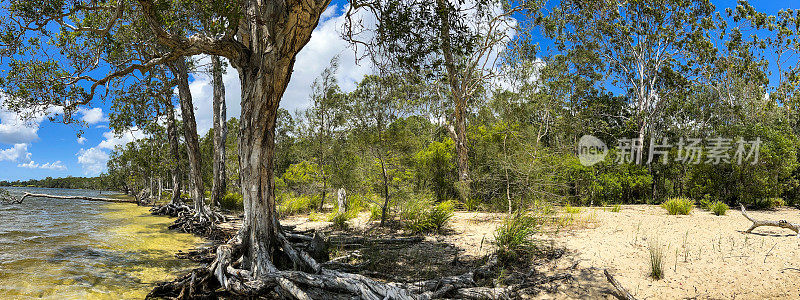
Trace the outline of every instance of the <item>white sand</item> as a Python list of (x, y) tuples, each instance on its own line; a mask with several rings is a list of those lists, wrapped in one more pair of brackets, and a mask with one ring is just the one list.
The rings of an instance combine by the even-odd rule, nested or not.
[[(568, 248), (580, 262), (579, 268), (592, 270), (602, 275), (602, 269), (608, 268), (621, 284), (639, 299), (678, 299), (682, 298), (725, 299), (800, 299), (800, 239), (790, 230), (773, 227), (760, 227), (751, 234), (742, 233), (752, 224), (737, 210), (729, 210), (727, 216), (717, 216), (697, 208), (688, 216), (669, 216), (664, 209), (657, 206), (634, 205), (624, 206), (621, 212), (616, 213), (595, 209), (584, 209), (582, 215), (592, 215), (596, 228), (567, 231), (558, 234), (558, 241)], [(656, 281), (649, 278), (649, 248), (652, 243), (658, 243), (664, 248), (664, 279)], [(783, 208), (776, 211), (762, 212), (747, 212), (756, 219), (787, 220), (795, 223), (800, 222), (800, 210)]]

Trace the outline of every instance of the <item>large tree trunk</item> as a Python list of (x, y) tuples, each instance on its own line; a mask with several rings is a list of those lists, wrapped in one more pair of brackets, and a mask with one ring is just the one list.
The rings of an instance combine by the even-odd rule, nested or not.
[(201, 170), (201, 160), (199, 142), (194, 112), (194, 107), (188, 81), (188, 68), (185, 59), (181, 59), (171, 64), (172, 71), (178, 78), (178, 89), (183, 122), (184, 136), (188, 154), (190, 174), (191, 191), (194, 202), (194, 208), (196, 215), (202, 219), (206, 218), (208, 214), (205, 208), (204, 197), (204, 188)]
[[(450, 96), (454, 104), (455, 132), (455, 143), (457, 159), (458, 179), (463, 186), (465, 192), (469, 193), (469, 188), (470, 181), (468, 159), (468, 149), (466, 135), (466, 128), (467, 100), (461, 87), (454, 57), (452, 53), (450, 33), (450, 8), (446, 1), (441, 0), (436, 1), (439, 14), (440, 28), (440, 42), (445, 66), (447, 73), (447, 77), (451, 90)], [(467, 197), (470, 195), (462, 195)]]
[(219, 206), (220, 201), (227, 189), (226, 176), (226, 148), (225, 142), (227, 138), (225, 90), (224, 84), (222, 80), (222, 68), (219, 56), (212, 56), (212, 67), (213, 103), (213, 135), (214, 152), (213, 171), (212, 190), (211, 194), (212, 202), (215, 206)]
[[(275, 270), (271, 257), (281, 245), (278, 241), (279, 229), (275, 207), (273, 161), (275, 150), (275, 124), (280, 101), (288, 84), (297, 54), (309, 40), (328, 1), (305, 1), (289, 4), (285, 2), (261, 2), (250, 0), (244, 2), (242, 19), (237, 38), (247, 50), (231, 62), (238, 71), (242, 88), (241, 111), (241, 125), (239, 139), (239, 153), (241, 188), (244, 204), (244, 214), (243, 227), (239, 234), (245, 252), (242, 267), (250, 270), (253, 276), (260, 278)], [(245, 20), (264, 20), (258, 22)]]
[[(244, 200), (244, 209), (245, 213), (241, 235), (249, 255), (250, 270), (255, 275), (265, 275), (273, 270), (271, 259), (272, 253), (277, 244), (278, 225), (276, 224), (274, 190), (273, 161), (275, 147), (274, 140), (274, 129), (279, 101), (288, 78), (288, 74), (283, 76), (267, 71), (268, 74), (261, 75), (258, 68), (240, 68), (240, 78), (242, 85), (242, 104), (241, 127), (239, 144), (241, 189)], [(276, 69), (277, 57), (265, 63), (265, 70)]]
[(173, 189), (170, 204), (176, 204), (180, 202), (181, 188), (181, 181), (180, 158), (179, 143), (175, 117), (174, 108), (171, 101), (167, 101), (167, 105), (166, 109), (167, 113), (167, 133), (169, 141), (171, 154), (173, 158), (172, 171), (171, 169), (172, 189)]

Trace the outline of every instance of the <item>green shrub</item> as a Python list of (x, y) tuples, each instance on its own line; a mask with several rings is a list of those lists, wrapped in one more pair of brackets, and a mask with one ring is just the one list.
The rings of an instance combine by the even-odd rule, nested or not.
[(569, 204), (568, 203), (565, 207), (564, 205), (564, 212), (568, 213), (569, 214), (577, 214), (581, 212), (581, 209), (577, 207), (573, 207)]
[(471, 197), (463, 201), (463, 208), (468, 211), (474, 211), (478, 209), (480, 205), (481, 202), (479, 198)]
[(452, 217), (454, 209), (454, 203), (451, 201), (442, 202), (434, 205), (432, 201), (426, 198), (408, 201), (402, 211), (401, 216), (405, 227), (415, 233), (433, 232), (441, 230)]
[(348, 213), (334, 213), (329, 216), (329, 221), (333, 223), (333, 227), (335, 228), (342, 229), (346, 229), (347, 227), (347, 223), (346, 223), (349, 219)]
[(370, 220), (373, 221), (380, 220), (381, 218), (382, 213), (382, 209), (381, 205), (375, 204), (374, 203), (369, 206), (370, 212)]
[(243, 210), (243, 198), (241, 194), (237, 193), (228, 193), (224, 195), (220, 201), (220, 206), (225, 209), (234, 210)]
[(729, 207), (728, 205), (720, 201), (716, 201), (709, 204), (708, 205), (708, 210), (712, 211), (715, 215), (720, 216), (725, 215)]
[(584, 166), (576, 162), (564, 170), (568, 175), (567, 181), (574, 183), (574, 190), (569, 191), (583, 205), (606, 203), (621, 203), (626, 204), (645, 203), (652, 193), (653, 179), (645, 166), (634, 164), (617, 164), (614, 159), (617, 154), (616, 149), (609, 149), (608, 156), (605, 160), (591, 167)]
[(763, 198), (755, 200), (754, 201), (753, 205), (756, 209), (763, 210), (769, 210), (777, 208), (785, 205), (784, 199), (780, 198), (774, 197), (772, 198)]
[(621, 210), (621, 206), (620, 204), (616, 204), (611, 207), (611, 212), (620, 212)]
[(496, 248), (498, 257), (503, 262), (513, 262), (519, 259), (530, 256), (536, 248), (536, 244), (533, 237), (536, 233), (541, 222), (536, 218), (519, 211), (506, 217), (502, 225), (496, 230), (494, 244)]
[(310, 196), (304, 195), (298, 196), (282, 195), (279, 200), (278, 209), (279, 213), (284, 216), (302, 213), (310, 212), (316, 205), (316, 196)]
[(669, 215), (686, 215), (690, 214), (690, 213), (693, 208), (693, 202), (691, 199), (680, 197), (674, 197), (676, 198), (671, 198), (660, 205), (667, 210)]
[(440, 231), (453, 216), (454, 207), (454, 203), (451, 201), (444, 201), (434, 206), (428, 213), (427, 218), (430, 224), (434, 227), (436, 231)]
[(654, 279), (658, 280), (663, 278), (663, 258), (664, 254), (662, 246), (657, 242), (651, 242), (649, 246), (650, 260), (650, 277)]
[(700, 207), (707, 210), (711, 210), (711, 205), (712, 203), (710, 195), (707, 194), (703, 196), (703, 197), (700, 201)]

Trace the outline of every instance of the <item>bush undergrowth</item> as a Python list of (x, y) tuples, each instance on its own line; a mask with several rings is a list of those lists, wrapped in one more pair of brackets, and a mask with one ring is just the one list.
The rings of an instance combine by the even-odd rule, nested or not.
[(494, 244), (497, 250), (498, 259), (505, 263), (513, 262), (528, 257), (536, 250), (536, 243), (533, 236), (536, 234), (541, 224), (541, 219), (535, 217), (519, 211), (518, 211), (507, 216), (502, 225), (496, 230)]
[(674, 197), (676, 198), (671, 198), (660, 205), (667, 210), (669, 215), (689, 215), (693, 208), (694, 202), (690, 199), (682, 197)]

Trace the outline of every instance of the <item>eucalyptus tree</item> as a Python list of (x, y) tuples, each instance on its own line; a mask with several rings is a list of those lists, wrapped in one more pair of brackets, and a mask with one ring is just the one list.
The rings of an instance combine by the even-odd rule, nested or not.
[(303, 130), (307, 136), (307, 140), (310, 144), (309, 150), (316, 161), (320, 173), (317, 177), (322, 181), (321, 198), (318, 209), (323, 209), (331, 176), (331, 167), (333, 163), (334, 145), (347, 117), (343, 105), (344, 96), (340, 90), (335, 76), (338, 69), (338, 56), (331, 60), (329, 65), (312, 84), (311, 107), (304, 111), (303, 116), (307, 127)]
[[(734, 8), (729, 8), (725, 11), (737, 26), (731, 29), (731, 45), (740, 47), (751, 52), (739, 51), (756, 57), (752, 61), (767, 67), (776, 73), (778, 81), (770, 86), (770, 97), (785, 104), (796, 111), (800, 104), (800, 68), (797, 63), (800, 52), (800, 10), (794, 9), (783, 9), (773, 15), (757, 11), (748, 1), (738, 1)], [(766, 55), (770, 55), (773, 59), (765, 60)]]
[[(579, 0), (564, 0), (543, 20), (547, 35), (554, 37), (558, 48), (569, 50), (579, 49), (592, 51), (604, 64), (611, 83), (628, 92), (633, 100), (634, 116), (632, 121), (637, 127), (637, 136), (642, 142), (669, 98), (685, 87), (669, 84), (670, 77), (681, 77), (688, 81), (698, 77), (699, 70), (697, 62), (715, 54), (714, 46), (709, 40), (709, 34), (716, 25), (714, 21), (714, 6), (707, 0), (665, 0), (628, 1), (606, 0), (597, 1)], [(641, 161), (643, 143), (638, 143), (637, 161)]]
[[(362, 276), (325, 269), (304, 252), (292, 245), (277, 221), (273, 162), (275, 154), (275, 128), (280, 102), (289, 81), (297, 54), (307, 43), (329, 1), (325, 0), (241, 1), (232, 3), (219, 1), (156, 2), (151, 0), (75, 1), (28, 2), (18, 1), (4, 4), (1, 41), (4, 58), (8, 58), (9, 70), (2, 73), (2, 86), (16, 108), (51, 106), (63, 107), (66, 116), (81, 106), (115, 95), (109, 91), (123, 89), (132, 76), (149, 73), (156, 66), (180, 64), (188, 57), (203, 54), (224, 56), (239, 73), (242, 92), (239, 149), (241, 187), (244, 203), (244, 218), (238, 234), (227, 243), (217, 248), (215, 262), (198, 274), (185, 277), (190, 292), (203, 290), (202, 285), (213, 285), (212, 275), (221, 287), (237, 295), (254, 296), (272, 291), (302, 299), (311, 298), (296, 283), (321, 294), (340, 293), (373, 299), (427, 297), (449, 291), (455, 287), (473, 286), (472, 276), (461, 276), (441, 281), (428, 281), (415, 284), (385, 284)], [(120, 56), (120, 48), (133, 46), (129, 43), (116, 43), (116, 38), (125, 35), (139, 37), (136, 44), (157, 45), (162, 48), (157, 57), (147, 60), (134, 56)], [(218, 31), (207, 31), (198, 19), (217, 20)], [(445, 290), (438, 288), (445, 285), (453, 287)], [(279, 271), (278, 267), (296, 269)]]
[(350, 122), (354, 133), (361, 138), (360, 144), (368, 155), (377, 162), (379, 175), (382, 181), (382, 193), (384, 200), (381, 210), (381, 227), (385, 224), (390, 201), (390, 188), (393, 180), (396, 166), (391, 162), (395, 161), (391, 145), (396, 142), (387, 137), (387, 130), (391, 124), (413, 110), (414, 88), (413, 83), (404, 81), (415, 77), (404, 77), (399, 74), (391, 74), (386, 76), (370, 75), (364, 77), (355, 90), (348, 95)]
[[(345, 36), (356, 46), (363, 45), (367, 54), (377, 67), (389, 66), (394, 69), (430, 74), (433, 81), (445, 80), (450, 88), (445, 94), (451, 101), (452, 114), (448, 118), (448, 127), (455, 142), (459, 183), (464, 197), (468, 197), (470, 180), (467, 132), (467, 120), (470, 104), (485, 85), (498, 75), (496, 68), (500, 54), (514, 38), (515, 32), (524, 32), (521, 27), (533, 24), (524, 20), (534, 19), (544, 2), (539, 0), (525, 1), (480, 0), (474, 2), (438, 0), (432, 5), (431, 1), (411, 0), (361, 0), (352, 2), (348, 17), (349, 22), (345, 28)], [(359, 21), (356, 14), (362, 10), (373, 14), (378, 20), (373, 29)]]

